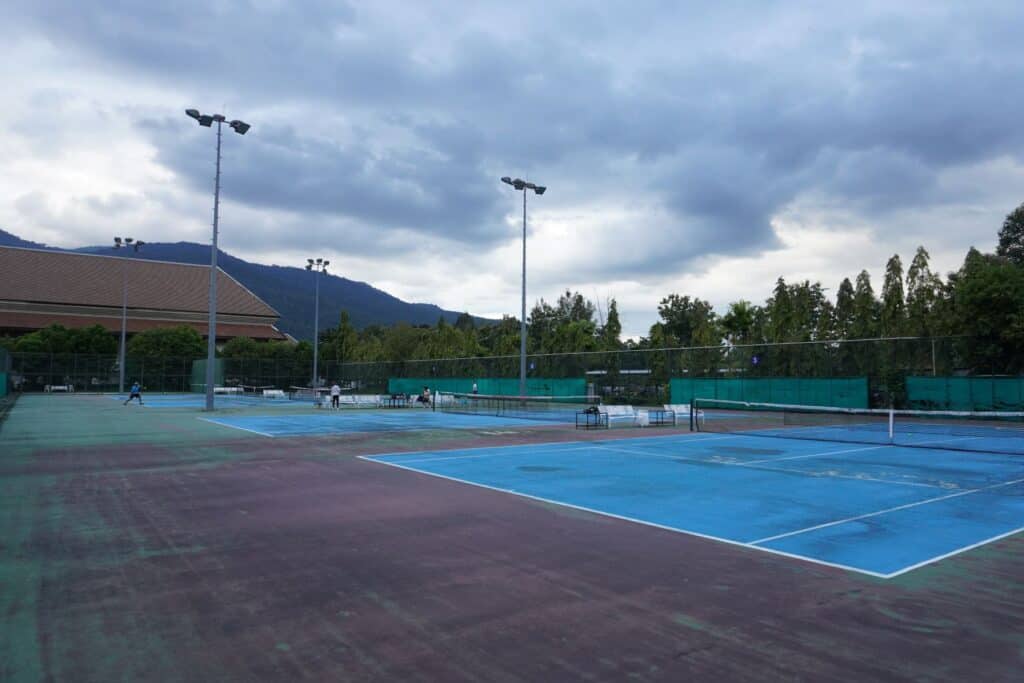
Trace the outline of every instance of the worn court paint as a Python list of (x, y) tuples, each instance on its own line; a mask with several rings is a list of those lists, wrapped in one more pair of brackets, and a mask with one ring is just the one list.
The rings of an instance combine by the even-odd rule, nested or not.
[[(369, 460), (678, 531), (699, 535), (887, 578), (935, 560), (1024, 529), (1024, 463), (1014, 456), (891, 447), (852, 448), (843, 444), (737, 436), (708, 436), (702, 438), (632, 439), (571, 445), (561, 444), (372, 456)], [(769, 441), (780, 446), (774, 456), (763, 446)]]
[[(151, 411), (119, 407), (104, 397), (26, 396), (0, 430), (0, 476), (13, 495), (0, 497), (3, 520), (0, 563), (24, 572), (15, 582), (0, 581), (5, 627), (22, 619), (24, 640), (0, 642), (0, 681), (146, 681), (417, 680), (513, 681), (1016, 680), (1024, 663), (1024, 536), (1013, 536), (887, 581), (518, 497), (355, 459), (351, 455), (533, 443), (606, 441), (643, 431), (587, 433), (557, 427), (512, 429), (498, 437), (475, 430), (390, 431), (269, 439), (195, 420), (198, 411)], [(715, 454), (722, 459), (771, 457), (764, 446), (726, 448), (722, 439)], [(665, 430), (641, 439), (656, 450)], [(30, 667), (12, 669), (11, 654)]]
[(322, 435), (358, 432), (395, 431), (435, 429), (484, 429), (498, 427), (522, 427), (550, 425), (550, 422), (482, 415), (469, 415), (445, 413), (410, 408), (406, 409), (380, 410), (324, 411), (312, 414), (229, 416), (225, 417), (203, 418), (209, 422), (270, 437), (283, 437), (301, 435)]

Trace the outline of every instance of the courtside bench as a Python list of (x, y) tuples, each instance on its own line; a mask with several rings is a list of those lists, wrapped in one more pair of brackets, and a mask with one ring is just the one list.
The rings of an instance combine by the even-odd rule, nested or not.
[(588, 430), (593, 429), (608, 429), (609, 426), (608, 415), (598, 410), (591, 410), (576, 411), (575, 422), (575, 428)]
[(627, 422), (632, 426), (636, 426), (638, 422), (636, 409), (630, 405), (600, 405), (597, 413), (590, 413), (583, 411), (577, 413), (577, 429), (582, 426), (586, 429), (603, 428), (610, 428), (614, 422)]
[[(678, 425), (679, 421), (683, 421), (685, 424), (689, 424), (690, 418), (691, 408), (690, 404), (666, 404), (663, 406), (664, 410), (673, 412), (673, 424)], [(699, 422), (703, 423), (704, 417), (703, 411), (698, 411), (696, 415)]]

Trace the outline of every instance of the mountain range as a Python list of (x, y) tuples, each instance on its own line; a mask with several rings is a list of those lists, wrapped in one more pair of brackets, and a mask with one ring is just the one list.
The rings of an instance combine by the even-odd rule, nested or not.
[[(341, 310), (348, 311), (353, 325), (360, 329), (370, 325), (390, 325), (403, 322), (415, 325), (424, 324), (434, 325), (441, 317), (452, 324), (461, 313), (442, 309), (432, 304), (407, 302), (365, 283), (328, 273), (321, 279), (319, 308), (321, 329), (336, 326)], [(312, 339), (314, 327), (314, 276), (303, 268), (252, 263), (219, 250), (217, 265), (280, 313), (278, 328), (298, 339)], [(187, 242), (173, 243), (148, 243), (134, 256), (145, 259), (198, 264), (210, 263), (210, 246)], [(125, 255), (112, 247), (90, 246), (73, 249), (61, 249), (22, 239), (0, 229), (0, 246), (9, 246), (106, 255)], [(474, 318), (479, 323), (493, 322), (486, 319)]]

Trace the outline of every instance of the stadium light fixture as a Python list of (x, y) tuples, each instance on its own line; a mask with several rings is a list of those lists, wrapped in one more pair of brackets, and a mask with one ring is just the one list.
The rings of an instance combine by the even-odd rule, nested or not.
[[(126, 273), (126, 263), (122, 262), (121, 272), (122, 276), (122, 309), (119, 356), (119, 393), (123, 394), (125, 381), (126, 343), (126, 326), (128, 293)], [(114, 249), (131, 248), (136, 254), (146, 242), (128, 237), (123, 238), (114, 236)]]
[(547, 186), (540, 186), (517, 178), (513, 179), (506, 176), (501, 178), (502, 182), (523, 193), (522, 260), (521, 316), (520, 333), (521, 337), (520, 352), (520, 373), (519, 392), (520, 396), (526, 396), (526, 341), (527, 337), (526, 320), (526, 235), (527, 221), (526, 204), (527, 190), (532, 190), (538, 195), (542, 195), (547, 191)]
[[(208, 311), (209, 309), (207, 357), (205, 381), (205, 391), (206, 395), (205, 410), (214, 411), (214, 395), (216, 343), (216, 294), (219, 209), (222, 125), (227, 120), (222, 114), (203, 114), (195, 109), (185, 109), (186, 115), (196, 120), (200, 126), (211, 127), (213, 123), (217, 123), (216, 161), (214, 207)], [(251, 125), (239, 120), (233, 120), (228, 124), (236, 133), (243, 135), (250, 129)]]
[(312, 387), (314, 394), (314, 399), (318, 398), (317, 390), (319, 381), (318, 374), (319, 312), (319, 294), (320, 278), (321, 274), (325, 274), (330, 261), (320, 258), (314, 259), (307, 259), (307, 264), (304, 269), (315, 273), (315, 304), (314, 327), (314, 345), (313, 376)]

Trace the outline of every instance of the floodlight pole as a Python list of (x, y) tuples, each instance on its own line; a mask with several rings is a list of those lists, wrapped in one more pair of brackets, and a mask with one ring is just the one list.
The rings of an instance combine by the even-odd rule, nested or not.
[[(186, 114), (192, 118), (196, 119), (201, 126), (210, 127), (214, 121), (217, 125), (216, 164), (213, 227), (211, 250), (211, 262), (208, 309), (209, 313), (208, 328), (208, 346), (205, 379), (205, 411), (214, 411), (214, 395), (216, 344), (217, 265), (221, 155), (222, 123), (227, 119), (221, 114), (208, 115), (202, 114), (194, 109), (187, 109)], [(228, 123), (236, 133), (243, 135), (249, 130), (250, 125), (240, 120), (233, 120)]]
[(314, 327), (314, 347), (313, 370), (312, 388), (314, 392), (314, 398), (317, 398), (318, 372), (318, 354), (319, 332), (318, 328), (319, 312), (319, 293), (320, 277), (322, 273), (326, 273), (326, 269), (330, 262), (318, 257), (315, 261), (312, 259), (307, 259), (306, 269), (310, 271), (314, 272), (315, 286), (315, 304)]
[(526, 396), (526, 376), (527, 372), (526, 361), (527, 336), (526, 313), (526, 237), (527, 229), (526, 190), (531, 189), (538, 195), (543, 195), (547, 188), (516, 178), (502, 177), (501, 181), (523, 193), (522, 261), (521, 292), (520, 357), (520, 371), (519, 396)]
[(520, 334), (521, 338), (520, 349), (520, 371), (519, 392), (520, 396), (526, 396), (526, 360), (527, 338), (526, 311), (526, 262), (527, 254), (526, 250), (527, 216), (526, 210), (527, 198), (527, 193), (524, 188), (522, 192), (523, 204), (522, 254), (521, 293), (521, 317)]
[(216, 342), (217, 271), (218, 234), (219, 230), (219, 198), (221, 161), (222, 121), (218, 119), (217, 128), (215, 186), (215, 199), (214, 204), (208, 308), (209, 315), (208, 322), (208, 340), (207, 359), (205, 371), (205, 411), (214, 411), (214, 397)]
[[(128, 296), (126, 270), (127, 265), (126, 261), (122, 261), (121, 267), (122, 281), (122, 309), (119, 354), (119, 393), (124, 394), (126, 351), (126, 325)], [(142, 240), (136, 241), (132, 238), (114, 237), (114, 249), (131, 247), (136, 254), (144, 243)]]

